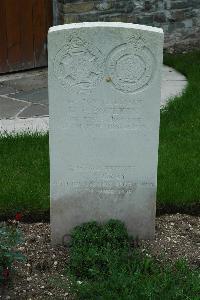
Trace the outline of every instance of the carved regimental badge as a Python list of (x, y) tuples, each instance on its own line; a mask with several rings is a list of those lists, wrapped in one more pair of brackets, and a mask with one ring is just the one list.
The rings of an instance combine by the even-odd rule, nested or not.
[(113, 49), (108, 56), (106, 64), (107, 66), (107, 77), (112, 79), (112, 83), (115, 88), (124, 92), (128, 93), (135, 92), (144, 88), (149, 84), (152, 79), (154, 75), (156, 61), (153, 54), (150, 49), (146, 46), (144, 41), (141, 39), (140, 35), (134, 35), (129, 39), (128, 43), (119, 45)]
[(78, 37), (73, 37), (67, 40), (67, 44), (58, 51), (55, 57), (54, 62), (54, 71), (55, 75), (62, 85), (67, 89), (71, 87), (78, 86), (83, 89), (87, 89), (92, 87), (96, 85), (102, 78), (103, 74), (103, 68), (104, 62), (103, 57), (99, 49), (87, 42)]

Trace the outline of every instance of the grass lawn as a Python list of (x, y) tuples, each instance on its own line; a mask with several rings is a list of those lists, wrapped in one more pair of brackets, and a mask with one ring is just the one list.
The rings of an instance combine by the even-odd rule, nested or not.
[(39, 219), (41, 214), (49, 210), (49, 156), (48, 135), (39, 135), (35, 134), (29, 135), (16, 135), (15, 137), (9, 136), (0, 138), (0, 211), (0, 215), (8, 215), (12, 216), (17, 211), (21, 211), (26, 215), (33, 215)]
[(67, 271), (68, 276), (70, 276), (73, 289), (77, 299), (94, 300), (111, 300), (115, 299), (124, 300), (143, 300), (147, 299), (158, 300), (162, 299), (165, 300), (198, 300), (200, 293), (200, 283), (199, 285), (200, 270), (191, 269), (184, 261), (178, 261), (172, 264), (157, 261), (139, 250), (130, 245), (131, 240), (128, 236), (126, 229), (122, 223), (111, 219), (107, 224), (100, 225), (95, 222), (87, 223), (73, 229)]
[[(200, 203), (200, 52), (182, 55), (169, 55), (165, 57), (165, 64), (172, 66), (183, 74), (188, 78), (189, 84), (184, 94), (173, 101), (161, 112), (160, 141), (159, 154), (157, 203), (158, 211), (190, 212), (199, 213)], [(42, 135), (35, 134), (31, 135), (0, 137), (0, 215), (12, 215), (19, 210), (30, 216), (39, 217), (45, 212), (48, 217), (49, 205), (49, 167), (48, 144), (48, 135)]]
[(173, 67), (187, 77), (189, 84), (184, 94), (180, 97), (175, 98), (161, 113), (160, 136), (159, 156), (158, 175), (158, 193), (157, 191), (158, 206), (177, 210), (177, 207), (184, 211), (192, 211), (200, 213), (200, 52), (182, 55), (170, 55), (166, 56), (164, 62), (168, 65)]

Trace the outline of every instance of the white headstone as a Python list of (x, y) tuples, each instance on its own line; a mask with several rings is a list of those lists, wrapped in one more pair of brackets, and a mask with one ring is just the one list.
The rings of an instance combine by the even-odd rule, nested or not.
[(98, 23), (89, 23), (71, 24), (53, 27), (49, 30), (49, 89), (50, 125), (51, 221), (52, 237), (53, 243), (61, 243), (64, 235), (69, 233), (73, 227), (87, 221), (96, 220), (100, 222), (110, 219), (118, 219), (124, 221), (130, 233), (134, 236), (140, 238), (150, 238), (154, 236), (157, 178), (157, 166), (158, 154), (162, 56), (163, 48), (163, 33), (162, 29), (138, 25), (119, 23)]

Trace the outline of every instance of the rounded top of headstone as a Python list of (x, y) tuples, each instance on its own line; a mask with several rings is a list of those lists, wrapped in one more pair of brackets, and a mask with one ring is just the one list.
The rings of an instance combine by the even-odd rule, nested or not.
[(116, 22), (88, 22), (82, 23), (67, 24), (51, 28), (49, 42), (52, 38), (54, 45), (53, 50), (54, 54), (53, 65), (53, 71), (54, 77), (58, 80), (62, 87), (69, 91), (75, 89), (80, 91), (101, 87), (103, 83), (106, 89), (118, 90), (123, 93), (134, 93), (142, 90), (149, 86), (156, 74), (157, 59), (160, 49), (156, 45), (162, 44), (163, 40), (162, 29), (153, 27), (128, 23)]
[(75, 23), (60, 25), (51, 27), (49, 30), (49, 33), (56, 31), (74, 29), (100, 27), (116, 28), (133, 29), (137, 30), (148, 31), (163, 34), (163, 29), (161, 28), (143, 25), (135, 24), (131, 23), (115, 22), (84, 22), (80, 23)]

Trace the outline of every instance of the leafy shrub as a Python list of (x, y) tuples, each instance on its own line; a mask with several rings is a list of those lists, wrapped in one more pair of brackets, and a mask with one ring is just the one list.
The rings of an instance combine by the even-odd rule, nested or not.
[[(15, 221), (10, 221), (6, 223), (2, 223), (0, 226), (0, 285), (5, 284), (9, 281), (12, 269), (13, 269), (13, 263), (20, 260), (24, 260), (25, 258), (20, 252), (15, 250), (16, 246), (22, 242), (22, 238), (21, 233), (18, 227), (18, 223), (15, 219)], [(19, 219), (19, 215), (17, 215), (18, 220)]]
[(178, 261), (172, 265), (160, 265), (158, 262), (142, 253), (137, 249), (133, 249), (130, 245), (130, 239), (124, 225), (118, 221), (112, 220), (107, 223), (102, 225), (95, 222), (91, 222), (75, 228), (72, 233), (71, 237), (70, 256), (68, 271), (68, 275), (71, 275), (74, 291), (77, 299), (86, 300), (111, 300), (115, 299), (124, 300), (136, 300), (144, 299), (161, 300), (159, 299), (169, 300), (173, 299), (178, 300), (199, 300), (200, 290), (200, 272), (197, 270), (191, 270), (185, 261)]
[[(81, 226), (76, 227), (72, 233), (72, 238), (70, 248), (71, 248), (70, 255), (70, 262), (69, 266), (71, 274), (77, 276), (81, 279), (94, 279), (100, 276), (108, 276), (110, 271), (111, 257), (112, 259), (112, 263), (125, 253), (129, 250), (129, 238), (125, 227), (120, 221), (111, 220), (103, 226), (95, 222), (91, 222), (84, 224)], [(112, 257), (110, 255), (112, 252)]]

